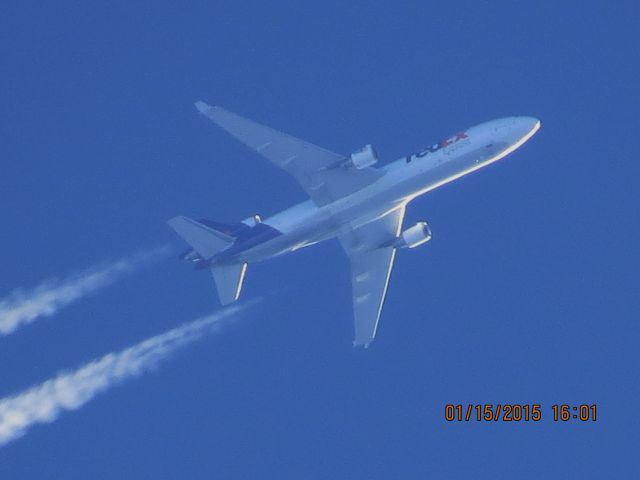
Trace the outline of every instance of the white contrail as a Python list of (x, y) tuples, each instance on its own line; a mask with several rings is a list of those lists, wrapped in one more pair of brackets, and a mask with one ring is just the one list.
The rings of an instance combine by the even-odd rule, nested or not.
[(152, 368), (178, 349), (200, 338), (205, 334), (218, 332), (224, 321), (258, 300), (231, 307), (150, 338), (119, 352), (112, 352), (81, 367), (74, 371), (61, 373), (55, 377), (18, 394), (0, 400), (0, 447), (24, 435), (31, 426), (40, 423), (49, 423), (57, 419), (62, 412), (78, 409), (98, 394), (114, 386), (127, 379), (135, 377)]
[(111, 284), (123, 276), (134, 272), (140, 267), (151, 262), (168, 253), (168, 247), (161, 247), (107, 264), (96, 266), (62, 280), (49, 280), (29, 291), (21, 289), (16, 290), (0, 301), (0, 335), (10, 334), (20, 327), (33, 322), (42, 317), (52, 316), (65, 306), (75, 302), (84, 297)]

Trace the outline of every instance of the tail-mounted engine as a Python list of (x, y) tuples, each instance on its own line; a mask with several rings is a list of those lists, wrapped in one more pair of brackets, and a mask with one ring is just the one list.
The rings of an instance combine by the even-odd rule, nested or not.
[(262, 222), (261, 216), (257, 214), (255, 214), (243, 220), (242, 223), (249, 226), (250, 227), (252, 227)]
[(427, 222), (418, 222), (413, 226), (403, 231), (396, 241), (395, 246), (398, 248), (414, 248), (427, 242), (432, 238), (431, 230)]

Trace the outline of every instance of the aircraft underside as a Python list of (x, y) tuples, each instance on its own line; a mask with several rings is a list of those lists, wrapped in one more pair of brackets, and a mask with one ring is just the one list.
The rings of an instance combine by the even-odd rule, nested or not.
[(262, 221), (257, 214), (237, 224), (224, 224), (204, 219), (197, 221), (184, 217), (175, 217), (169, 221), (170, 226), (192, 246), (182, 257), (199, 268), (208, 269), (213, 276), (221, 303), (226, 304), (239, 298), (248, 264), (300, 249), (328, 239), (337, 238), (350, 260), (351, 268), (355, 339), (353, 344), (367, 346), (375, 337), (397, 248), (415, 248), (431, 239), (431, 230), (425, 221), (403, 229), (403, 221), (407, 203), (418, 196), (496, 161), (519, 147), (538, 130), (541, 122), (531, 117), (509, 117), (488, 122), (459, 133), (421, 151), (380, 168), (374, 168), (378, 158), (374, 148), (368, 145), (348, 156), (338, 154), (263, 126), (220, 108), (197, 102), (196, 106), (201, 113), (252, 149), (292, 175), (300, 184), (311, 199)]

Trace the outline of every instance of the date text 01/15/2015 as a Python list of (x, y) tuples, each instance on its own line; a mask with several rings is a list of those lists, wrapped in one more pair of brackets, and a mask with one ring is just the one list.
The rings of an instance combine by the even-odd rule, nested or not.
[[(506, 422), (522, 421), (529, 422), (540, 422), (543, 417), (542, 404), (446, 404), (444, 414), (445, 420), (449, 422), (457, 421), (462, 422), (467, 421)], [(584, 422), (597, 421), (597, 404), (582, 404), (578, 405), (562, 404), (553, 404), (551, 408), (552, 419), (557, 422), (567, 422), (573, 420)]]

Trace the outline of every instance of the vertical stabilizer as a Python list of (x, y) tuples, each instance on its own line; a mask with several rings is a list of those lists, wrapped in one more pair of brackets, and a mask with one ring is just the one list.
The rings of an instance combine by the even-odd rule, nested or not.
[(248, 264), (244, 263), (242, 264), (215, 266), (210, 269), (215, 282), (220, 301), (223, 306), (233, 302), (239, 298)]

